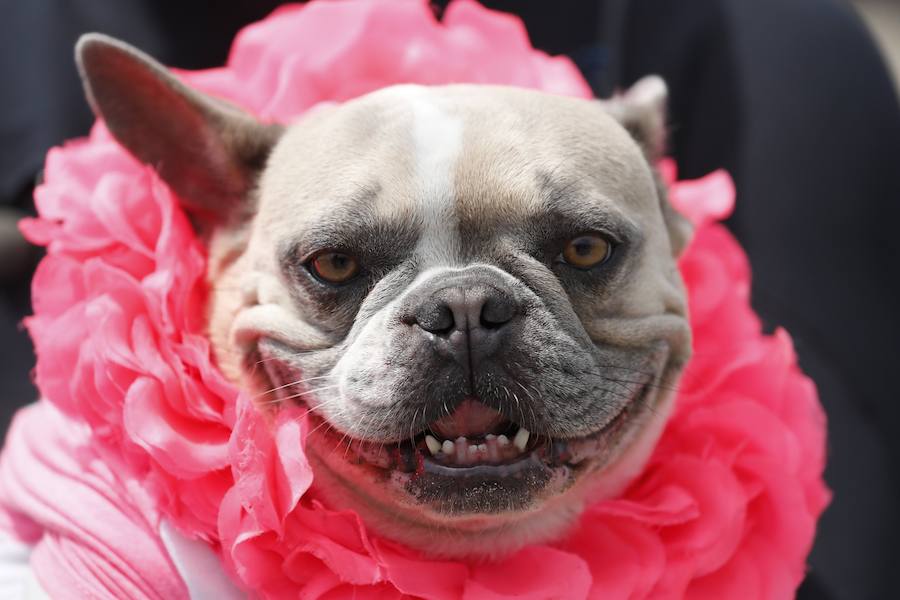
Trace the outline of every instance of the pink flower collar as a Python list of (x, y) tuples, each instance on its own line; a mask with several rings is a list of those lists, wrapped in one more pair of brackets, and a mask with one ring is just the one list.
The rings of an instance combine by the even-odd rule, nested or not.
[[(746, 257), (724, 227), (716, 223), (732, 210), (733, 187), (721, 171), (696, 181), (675, 181), (673, 165), (663, 164), (674, 204), (697, 225), (696, 237), (679, 263), (689, 290), (695, 353), (679, 390), (675, 412), (647, 468), (620, 498), (591, 506), (569, 536), (557, 543), (530, 547), (494, 565), (432, 560), (371, 534), (355, 514), (330, 510), (317, 500), (315, 481), (302, 449), (306, 423), (295, 408), (282, 410), (273, 422), (225, 380), (214, 364), (202, 328), (205, 254), (172, 196), (152, 171), (137, 164), (98, 123), (90, 137), (49, 152), (45, 182), (35, 195), (40, 217), (22, 224), (27, 237), (48, 249), (33, 282), (34, 314), (27, 322), (38, 352), (36, 376), (45, 400), (87, 425), (90, 442), (100, 456), (113, 457), (148, 496), (156, 511), (186, 535), (210, 543), (240, 587), (263, 598), (421, 597), (426, 598), (788, 598), (802, 579), (817, 520), (829, 497), (823, 481), (825, 421), (812, 383), (798, 371), (790, 340), (783, 330), (766, 337), (748, 303), (749, 273)], [(265, 119), (288, 121), (320, 102), (342, 101), (389, 84), (471, 82), (517, 85), (588, 98), (590, 90), (568, 59), (549, 57), (532, 49), (519, 19), (486, 10), (470, 0), (455, 0), (439, 24), (424, 1), (381, 3), (350, 0), (287, 7), (239, 33), (225, 68), (181, 74), (190, 84), (243, 105)]]

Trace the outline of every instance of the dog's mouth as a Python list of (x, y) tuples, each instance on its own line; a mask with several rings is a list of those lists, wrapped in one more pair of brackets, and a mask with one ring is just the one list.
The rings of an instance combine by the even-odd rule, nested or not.
[[(451, 412), (401, 440), (371, 441), (350, 435), (334, 427), (325, 416), (316, 410), (317, 402), (309, 402), (310, 429), (306, 439), (306, 450), (310, 459), (343, 483), (339, 486), (362, 502), (377, 505), (396, 516), (403, 506), (415, 508), (418, 515), (424, 507), (442, 518), (465, 519), (479, 515), (526, 514), (543, 501), (562, 494), (585, 475), (614, 463), (635, 432), (640, 430), (652, 410), (657, 394), (650, 394), (659, 376), (651, 376), (641, 382), (631, 382), (630, 393), (619, 396), (620, 403), (591, 433), (577, 437), (559, 437), (532, 430), (475, 397), (464, 398)], [(273, 389), (289, 392), (292, 386), (276, 383), (293, 380), (297, 374), (281, 360), (266, 360), (264, 370)], [(308, 392), (285, 395), (294, 402), (310, 400)], [(266, 344), (264, 355), (277, 358), (277, 346)]]
[(599, 431), (583, 437), (562, 439), (536, 434), (504, 417), (502, 413), (486, 406), (473, 397), (463, 401), (453, 413), (434, 422), (425, 430), (407, 440), (388, 444), (353, 439), (349, 443), (349, 448), (358, 462), (385, 469), (420, 475), (424, 472), (437, 472), (448, 476), (463, 477), (479, 474), (493, 474), (500, 477), (514, 474), (518, 466), (533, 457), (549, 465), (575, 465), (602, 452), (610, 437), (624, 423), (635, 402), (629, 403)]
[[(643, 409), (648, 385), (638, 387), (630, 400), (596, 432), (576, 438), (557, 438), (532, 432), (474, 398), (467, 398), (449, 415), (431, 423), (426, 429), (406, 440), (388, 443), (351, 439), (327, 427), (319, 428), (319, 435), (329, 439), (313, 444), (313, 453), (318, 448), (326, 449), (322, 458), (331, 468), (338, 461), (362, 468), (395, 490), (445, 516), (461, 516), (519, 511), (529, 508), (538, 500), (563, 492), (575, 482), (579, 474), (593, 465), (603, 464), (615, 451), (634, 415)], [(333, 452), (326, 451), (337, 447), (344, 449)], [(313, 419), (321, 421), (322, 417), (314, 415)]]

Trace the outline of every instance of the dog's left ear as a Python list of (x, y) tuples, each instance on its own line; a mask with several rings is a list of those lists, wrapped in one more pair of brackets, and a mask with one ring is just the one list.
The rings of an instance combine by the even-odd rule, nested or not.
[(253, 213), (251, 192), (270, 152), (283, 130), (280, 126), (263, 124), (245, 112), (225, 102), (205, 95), (184, 85), (157, 61), (124, 42), (99, 34), (85, 34), (79, 40), (76, 47), (76, 60), (88, 100), (96, 114), (103, 118), (112, 135), (139, 160), (153, 167), (177, 194), (199, 229), (236, 222)]
[(661, 210), (668, 229), (673, 255), (678, 256), (686, 246), (691, 237), (693, 228), (687, 220), (673, 209), (668, 200), (666, 189), (655, 167), (656, 163), (664, 156), (666, 141), (666, 118), (668, 98), (667, 86), (660, 76), (650, 75), (642, 78), (625, 91), (601, 102), (606, 110), (626, 129), (641, 148), (652, 169), (657, 186)]

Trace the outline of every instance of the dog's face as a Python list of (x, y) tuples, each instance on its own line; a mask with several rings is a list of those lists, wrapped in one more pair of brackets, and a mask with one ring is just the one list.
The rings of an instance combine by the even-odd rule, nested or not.
[(286, 129), (261, 125), (236, 109), (183, 88), (143, 54), (96, 35), (79, 44), (79, 61), (93, 105), (119, 140), (139, 158), (153, 165), (186, 202), (210, 248), (209, 336), (221, 368), (237, 383), (249, 388), (269, 411), (295, 401), (310, 407), (313, 422), (306, 449), (316, 473), (316, 491), (333, 506), (352, 508), (380, 533), (432, 553), (447, 555), (500, 554), (561, 533), (592, 497), (617, 493), (640, 469), (665, 423), (674, 383), (690, 352), (685, 298), (674, 259), (685, 240), (684, 222), (668, 208), (648, 162), (659, 143), (664, 85), (647, 79), (623, 97), (605, 104), (493, 86), (391, 87), (337, 106), (318, 109)]

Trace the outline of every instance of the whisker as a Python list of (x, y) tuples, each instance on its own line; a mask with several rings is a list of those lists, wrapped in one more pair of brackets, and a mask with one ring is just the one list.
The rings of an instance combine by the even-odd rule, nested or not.
[(324, 390), (331, 389), (339, 387), (340, 384), (335, 384), (331, 385), (325, 386), (297, 393), (267, 401), (256, 403), (259, 405), (263, 405), (274, 404), (320, 392)]
[(259, 393), (253, 398), (257, 398), (282, 389), (311, 381), (323, 379), (328, 377), (331, 375), (323, 375), (321, 376), (313, 377), (305, 379), (302, 379), (280, 385)]
[(307, 432), (304, 438), (304, 442), (311, 435), (323, 427), (332, 428), (331, 424), (326, 420), (322, 418), (322, 422), (311, 430)]

